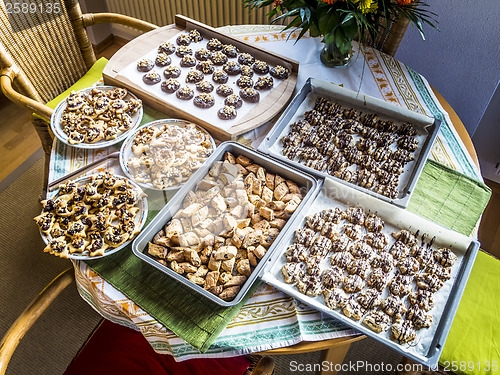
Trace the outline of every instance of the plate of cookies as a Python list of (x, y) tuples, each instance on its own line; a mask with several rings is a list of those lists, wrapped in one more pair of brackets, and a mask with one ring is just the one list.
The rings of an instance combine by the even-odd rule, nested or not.
[(214, 140), (208, 132), (196, 124), (188, 121), (176, 119), (162, 119), (145, 124), (134, 131), (123, 143), (120, 153), (120, 165), (125, 174), (131, 179), (144, 188), (156, 190), (169, 190), (178, 189), (205, 161), (214, 151), (216, 147)]
[(125, 88), (110, 86), (98, 86), (71, 92), (69, 96), (56, 107), (51, 118), (51, 128), (56, 137), (65, 144), (79, 148), (89, 149), (104, 148), (122, 141), (139, 125), (143, 115), (142, 101)]
[(146, 222), (148, 210), (147, 197), (139, 186), (127, 178), (120, 176), (116, 176), (111, 172), (107, 171), (99, 174), (68, 181), (61, 185), (54, 195), (42, 201), (42, 212), (33, 219), (39, 228), (42, 238), (46, 244), (44, 251), (59, 257), (80, 260), (86, 260), (104, 257), (119, 251), (132, 241), (142, 228)]

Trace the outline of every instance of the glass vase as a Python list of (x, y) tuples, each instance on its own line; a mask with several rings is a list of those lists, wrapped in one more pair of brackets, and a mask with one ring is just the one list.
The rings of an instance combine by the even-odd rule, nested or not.
[(323, 64), (327, 67), (337, 68), (340, 67), (346, 67), (352, 59), (353, 55), (353, 50), (352, 45), (347, 53), (342, 53), (338, 48), (335, 42), (329, 43), (325, 43), (321, 51), (320, 55), (320, 59)]

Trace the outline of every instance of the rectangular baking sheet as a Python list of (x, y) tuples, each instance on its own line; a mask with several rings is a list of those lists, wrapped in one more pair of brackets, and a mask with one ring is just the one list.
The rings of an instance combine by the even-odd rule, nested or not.
[[(266, 282), (299, 300), (311, 306), (324, 313), (331, 315), (345, 324), (373, 338), (394, 350), (414, 360), (427, 366), (433, 366), (437, 364), (475, 259), (480, 245), (477, 241), (431, 222), (405, 210), (351, 188), (332, 179), (326, 178), (323, 186), (316, 197), (306, 209), (300, 211), (280, 241), (280, 246), (269, 260), (262, 278)], [(345, 316), (340, 310), (330, 310), (325, 303), (323, 295), (312, 297), (303, 294), (295, 287), (285, 282), (281, 270), (286, 262), (285, 251), (293, 243), (295, 230), (304, 227), (306, 216), (332, 207), (338, 207), (345, 209), (351, 206), (361, 207), (367, 212), (374, 212), (385, 221), (384, 233), (390, 234), (394, 230), (404, 229), (419, 230), (420, 234), (425, 233), (428, 239), (435, 237), (432, 248), (443, 247), (451, 248), (458, 258), (452, 268), (452, 276), (435, 295), (435, 306), (429, 313), (433, 315), (433, 321), (430, 327), (417, 331), (417, 338), (412, 344), (400, 345), (389, 338), (389, 331), (378, 333), (371, 330), (361, 323)], [(330, 264), (329, 255), (327, 260), (323, 260), (322, 269), (327, 268)]]
[[(406, 207), (422, 170), (440, 126), (440, 121), (370, 96), (340, 87), (331, 83), (315, 79), (309, 78), (298, 94), (294, 98), (265, 138), (258, 149), (263, 152), (283, 161), (287, 162), (314, 175), (321, 177), (330, 177), (349, 186), (394, 204), (400, 207)], [(281, 140), (289, 132), (291, 124), (298, 120), (303, 119), (306, 111), (313, 109), (316, 99), (319, 95), (325, 97), (348, 108), (352, 107), (364, 113), (377, 113), (382, 120), (391, 120), (399, 124), (403, 122), (412, 122), (418, 132), (419, 147), (414, 153), (415, 160), (406, 164), (398, 186), (399, 195), (394, 199), (378, 194), (373, 191), (342, 180), (325, 172), (321, 172), (313, 168), (308, 167), (298, 161), (289, 159), (283, 155), (283, 148)]]
[[(267, 261), (277, 247), (288, 226), (298, 214), (298, 212), (308, 205), (319, 189), (319, 185), (315, 178), (302, 171), (276, 161), (261, 153), (235, 142), (223, 142), (210, 157), (190, 178), (185, 184), (161, 210), (157, 215), (141, 232), (131, 245), (135, 255), (149, 264), (196, 291), (201, 295), (223, 306), (232, 306), (240, 302), (262, 271)], [(295, 182), (299, 187), (307, 190), (306, 194), (296, 211), (288, 220), (286, 224), (243, 286), (234, 300), (228, 302), (223, 300), (153, 259), (147, 255), (147, 245), (182, 206), (182, 202), (189, 191), (195, 190), (199, 181), (205, 177), (215, 161), (223, 161), (225, 152), (230, 152), (234, 155), (243, 155), (253, 160), (253, 162), (263, 167), (269, 172), (280, 175), (285, 178)]]

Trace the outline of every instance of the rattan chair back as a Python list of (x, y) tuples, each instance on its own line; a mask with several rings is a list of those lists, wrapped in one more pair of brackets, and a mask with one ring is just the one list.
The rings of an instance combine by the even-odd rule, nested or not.
[[(29, 8), (30, 2), (15, 3), (11, 2), (0, 2), (0, 64), (2, 68), (11, 67), (17, 71), (14, 86), (22, 93), (35, 100), (45, 103), (49, 101), (71, 86), (86, 73), (88, 69), (95, 61), (95, 56), (81, 20), (82, 13), (77, 2), (73, 0), (51, 0), (50, 7), (44, 3), (32, 2), (36, 7)], [(24, 8), (13, 8), (14, 4), (29, 5)], [(40, 8), (40, 4), (44, 4), (45, 8)]]

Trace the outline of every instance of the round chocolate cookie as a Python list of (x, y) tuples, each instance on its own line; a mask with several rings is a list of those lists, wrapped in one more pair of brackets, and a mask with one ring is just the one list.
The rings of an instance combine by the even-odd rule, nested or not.
[(228, 57), (226, 55), (219, 51), (214, 51), (216, 52), (212, 52), (210, 56), (210, 59), (214, 65), (218, 65), (219, 66), (224, 64), (228, 61)]
[(248, 53), (241, 53), (238, 57), (238, 62), (243, 65), (251, 65), (254, 63), (255, 59), (253, 56)]
[(291, 73), (290, 70), (280, 65), (277, 65), (277, 66), (270, 68), (270, 70), (269, 72), (272, 77), (279, 79), (287, 79)]
[(237, 116), (237, 112), (235, 108), (231, 106), (224, 106), (223, 108), (219, 109), (218, 114), (217, 112), (219, 118), (222, 120), (229, 120), (233, 119)]
[(253, 69), (255, 73), (260, 74), (267, 74), (269, 71), (269, 65), (264, 61), (259, 60), (255, 60), (255, 62), (252, 66)]
[(223, 69), (227, 74), (232, 76), (240, 74), (241, 70), (241, 68), (240, 64), (234, 61), (228, 61), (227, 63), (223, 65)]
[(230, 95), (225, 99), (224, 104), (227, 106), (231, 106), (235, 108), (239, 108), (241, 107), (243, 103), (241, 98), (237, 95), (235, 94), (231, 94), (233, 95)]
[(202, 81), (196, 84), (196, 89), (201, 92), (205, 93), (209, 93), (213, 91), (214, 89), (214, 85), (210, 82), (206, 81)]
[(155, 64), (160, 67), (164, 67), (171, 64), (171, 58), (165, 53), (159, 53), (156, 58), (155, 60)]
[(167, 42), (160, 44), (160, 46), (158, 48), (158, 53), (164, 53), (168, 55), (172, 54), (175, 52), (176, 48), (176, 46), (169, 42)]
[(197, 50), (195, 53), (195, 57), (200, 61), (205, 61), (209, 59), (211, 54), (211, 52), (205, 48), (204, 48)]
[(191, 55), (186, 55), (181, 59), (180, 64), (180, 66), (183, 67), (192, 67), (196, 65), (197, 60)]
[(230, 95), (234, 92), (232, 88), (228, 85), (224, 84), (220, 85), (219, 85), (216, 90), (216, 93), (221, 96), (226, 97)]
[(190, 70), (187, 75), (186, 78), (186, 82), (189, 83), (197, 83), (202, 81), (204, 77), (203, 73), (198, 70)]
[(203, 38), (198, 30), (194, 29), (193, 29), (189, 31), (189, 35), (192, 41), (196, 43), (197, 42), (199, 42), (203, 40)]
[(178, 78), (181, 74), (181, 70), (179, 67), (171, 65), (172, 66), (168, 66), (164, 71), (163, 74), (166, 79), (174, 78)]
[(254, 82), (253, 81), (250, 77), (246, 76), (241, 76), (237, 79), (236, 83), (238, 87), (242, 89), (245, 88), (249, 88), (253, 87)]
[(193, 98), (194, 94), (194, 90), (186, 86), (184, 86), (177, 90), (176, 94), (177, 98), (181, 99), (182, 100), (189, 100)]
[(243, 76), (253, 77), (254, 73), (251, 67), (247, 65), (243, 65), (241, 66), (241, 70), (240, 74)]
[(191, 55), (193, 54), (193, 50), (190, 48), (186, 46), (179, 46), (176, 51), (176, 55), (181, 58), (187, 55)]
[(238, 56), (239, 51), (238, 48), (233, 45), (224, 45), (222, 49), (222, 52), (230, 58), (234, 58)]
[(196, 106), (203, 109), (212, 107), (215, 103), (214, 97), (210, 94), (204, 93), (198, 95), (194, 97), (193, 101)]
[(137, 70), (141, 72), (147, 72), (153, 69), (154, 65), (153, 61), (149, 59), (145, 58), (143, 58), (137, 62)]
[(224, 84), (228, 82), (228, 74), (222, 70), (217, 70), (213, 73), (212, 77), (213, 81), (218, 84)]
[(222, 50), (223, 46), (223, 45), (218, 39), (214, 38), (213, 38), (208, 41), (206, 48), (211, 51), (218, 51)]
[(176, 42), (177, 44), (181, 46), (188, 46), (191, 42), (192, 40), (189, 34), (181, 34), (177, 37)]
[(251, 103), (257, 103), (260, 99), (260, 94), (255, 90), (251, 88), (247, 88), (240, 90), (240, 97), (245, 101)]
[(165, 92), (170, 94), (175, 92), (176, 91), (180, 88), (180, 84), (176, 79), (172, 79), (172, 78), (162, 82), (161, 86), (161, 90)]
[(272, 88), (273, 86), (273, 78), (269, 76), (265, 76), (263, 77), (259, 77), (257, 81), (254, 86), (255, 89), (260, 90), (267, 90)]
[(151, 85), (159, 83), (161, 80), (161, 78), (160, 74), (155, 71), (150, 71), (152, 72), (149, 72), (143, 76), (143, 82), (149, 85)]
[(215, 69), (213, 63), (210, 61), (201, 61), (197, 66), (196, 68), (202, 72), (204, 74), (211, 74), (213, 73)]

